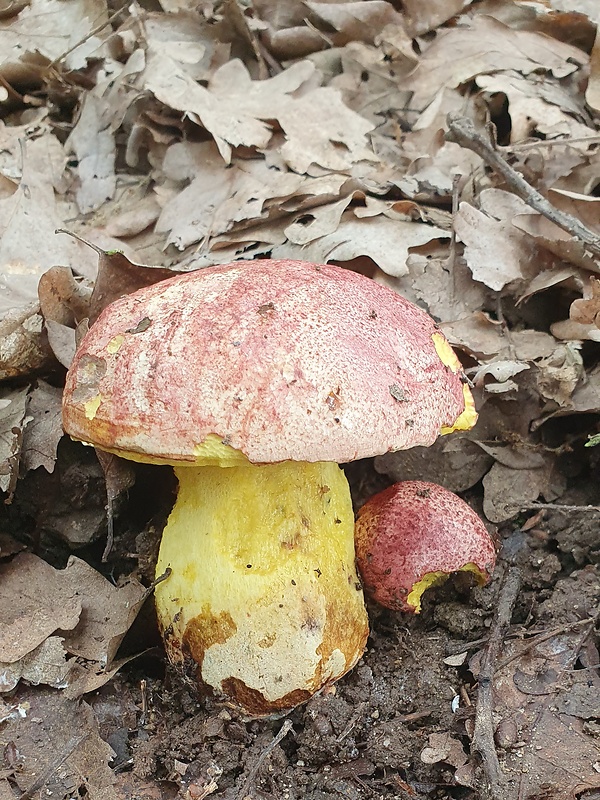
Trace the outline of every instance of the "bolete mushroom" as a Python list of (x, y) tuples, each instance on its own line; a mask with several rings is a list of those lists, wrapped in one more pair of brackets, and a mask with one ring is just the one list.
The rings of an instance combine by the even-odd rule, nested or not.
[(363, 652), (369, 629), (361, 588), (355, 569), (352, 505), (347, 481), (338, 464), (400, 448), (431, 444), (441, 432), (471, 427), (476, 417), (459, 361), (431, 317), (391, 290), (344, 268), (292, 261), (259, 260), (209, 268), (178, 276), (121, 298), (106, 309), (83, 339), (67, 377), (63, 410), (65, 430), (73, 437), (128, 459), (174, 466), (179, 483), (178, 496), (162, 538), (156, 574), (172, 571), (156, 588), (157, 613), (170, 661), (194, 668), (199, 681), (224, 694), (253, 716), (291, 709), (352, 668)]
[(370, 498), (359, 511), (355, 529), (357, 563), (366, 594), (385, 607), (395, 610), (417, 613), (421, 610), (421, 599), (424, 591), (433, 585), (441, 582), (454, 572), (465, 571), (471, 573), (479, 584), (487, 583), (494, 569), (496, 554), (492, 539), (481, 519), (471, 507), (457, 495), (441, 486), (423, 481), (403, 481), (395, 484)]

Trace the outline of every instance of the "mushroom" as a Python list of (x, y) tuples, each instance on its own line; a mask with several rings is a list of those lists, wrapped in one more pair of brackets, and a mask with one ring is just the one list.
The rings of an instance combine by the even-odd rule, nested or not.
[(334, 266), (282, 260), (259, 260), (209, 268), (177, 276), (123, 297), (104, 310), (81, 343), (67, 377), (63, 408), (64, 428), (72, 437), (131, 460), (173, 466), (179, 482), (178, 496), (163, 534), (156, 574), (171, 573), (156, 589), (156, 611), (170, 661), (194, 671), (198, 681), (221, 693), (253, 716), (289, 710), (350, 670), (362, 655), (368, 633), (368, 623), (354, 556), (354, 517), (348, 484), (338, 464), (414, 445), (430, 445), (441, 432), (471, 427), (476, 416), (459, 361), (431, 317), (391, 290), (351, 271)]
[(395, 610), (417, 613), (421, 610), (421, 596), (429, 587), (446, 579), (451, 573), (462, 571), (472, 573), (479, 584), (485, 584), (493, 573), (496, 557), (495, 548), (491, 537), (482, 521), (472, 508), (458, 496), (441, 486), (423, 481), (405, 481), (397, 483), (370, 498), (359, 511), (355, 529), (357, 565), (367, 595), (383, 606)]

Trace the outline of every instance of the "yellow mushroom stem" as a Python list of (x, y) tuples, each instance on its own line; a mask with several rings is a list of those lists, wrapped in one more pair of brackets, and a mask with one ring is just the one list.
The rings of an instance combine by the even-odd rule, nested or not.
[(361, 588), (355, 569), (353, 510), (347, 480), (337, 464), (293, 462), (256, 466), (247, 462), (242, 466), (177, 467), (178, 497), (163, 534), (156, 575), (172, 570), (168, 578), (156, 586), (156, 608), (171, 661), (185, 665), (194, 663), (198, 679), (237, 702), (249, 715), (273, 714), (291, 708), (351, 669), (362, 655), (368, 633), (368, 622)]

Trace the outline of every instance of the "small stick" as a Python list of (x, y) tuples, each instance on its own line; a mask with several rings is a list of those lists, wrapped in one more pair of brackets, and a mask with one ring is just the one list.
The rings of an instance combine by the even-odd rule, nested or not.
[(237, 795), (237, 800), (242, 800), (246, 797), (247, 793), (264, 761), (272, 751), (287, 734), (292, 728), (292, 722), (288, 719), (284, 721), (280, 730), (259, 756), (249, 773), (245, 781)]
[(460, 195), (460, 183), (463, 175), (455, 174), (452, 180), (452, 203), (451, 210), (453, 223), (452, 226), (450, 244), (447, 262), (451, 274), (452, 282), (452, 291), (453, 295), (452, 299), (455, 300), (456, 296), (456, 235), (454, 221), (459, 209)]
[(600, 142), (600, 135), (594, 135), (587, 137), (570, 137), (541, 140), (511, 144), (503, 149), (513, 152), (525, 151), (535, 149), (542, 147), (561, 146), (572, 146), (576, 144), (587, 144), (591, 145)]
[(502, 176), (510, 188), (530, 206), (569, 234), (581, 240), (596, 258), (600, 257), (600, 236), (588, 228), (577, 218), (556, 208), (539, 192), (530, 185), (516, 170), (512, 168), (496, 149), (492, 146), (491, 142), (479, 133), (471, 119), (455, 114), (449, 114), (447, 119), (449, 130), (445, 138), (476, 153), (496, 172)]
[(172, 569), (169, 567), (167, 567), (164, 573), (154, 579), (154, 581), (146, 588), (142, 597), (142, 605), (154, 591), (154, 590), (158, 584), (169, 578), (172, 573)]
[(520, 507), (520, 510), (539, 509), (549, 509), (555, 511), (575, 512), (580, 511), (600, 511), (600, 506), (592, 505), (568, 505), (549, 503), (531, 503)]
[(367, 704), (364, 702), (360, 702), (355, 711), (350, 718), (347, 724), (341, 733), (336, 739), (336, 742), (340, 743), (349, 735), (352, 730), (356, 725)]
[(498, 671), (522, 656), (530, 650), (540, 644), (553, 638), (558, 635), (575, 629), (583, 625), (588, 625), (593, 626), (597, 621), (596, 617), (591, 617), (586, 619), (580, 620), (562, 625), (544, 633), (535, 636), (527, 641), (524, 646), (512, 655), (502, 660), (497, 666)]
[(48, 66), (48, 68), (54, 67), (63, 60), (75, 50), (87, 41), (105, 28), (109, 26), (115, 18), (125, 10), (125, 3), (110, 15), (105, 22), (103, 22), (95, 26), (95, 27), (68, 49), (54, 59)]
[(500, 767), (494, 741), (493, 704), (493, 680), (501, 648), (511, 620), (513, 611), (522, 583), (522, 573), (516, 562), (518, 554), (525, 545), (525, 539), (518, 531), (505, 545), (505, 550), (511, 550), (508, 554), (508, 566), (500, 592), (495, 619), (484, 654), (478, 677), (478, 693), (476, 706), (475, 723), (471, 749), (479, 754), (487, 780), (487, 796), (495, 800), (503, 800), (504, 796), (505, 777)]
[(89, 733), (76, 737), (72, 737), (68, 742), (65, 749), (58, 759), (50, 764), (39, 776), (30, 787), (19, 796), (18, 800), (30, 800), (40, 790), (44, 787), (60, 767), (73, 753), (77, 748), (89, 735)]

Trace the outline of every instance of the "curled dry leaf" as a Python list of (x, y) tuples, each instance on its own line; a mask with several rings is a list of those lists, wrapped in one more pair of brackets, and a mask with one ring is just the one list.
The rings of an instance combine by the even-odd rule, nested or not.
[(2, 619), (0, 630), (0, 662), (9, 663), (17, 661), (37, 647), (49, 636), (58, 630), (66, 631), (74, 628), (80, 617), (85, 586), (80, 586), (79, 591), (62, 580), (61, 573), (36, 556), (24, 552), (8, 562), (0, 564), (0, 612)]
[[(1, 691), (11, 691), (22, 676), (30, 681), (64, 686), (81, 676), (69, 669), (65, 659), (67, 653), (93, 662), (98, 670), (110, 667), (120, 643), (136, 616), (146, 595), (145, 589), (135, 579), (116, 587), (82, 560), (71, 556), (64, 570), (56, 570), (44, 561), (29, 553), (24, 553), (5, 563), (0, 563), (0, 589), (2, 632), (0, 636)], [(53, 636), (60, 629), (61, 637)]]
[(58, 444), (63, 435), (61, 410), (62, 396), (62, 389), (39, 380), (36, 386), (30, 394), (27, 409), (28, 422), (23, 432), (21, 456), (21, 470), (25, 472), (43, 466), (49, 473), (53, 472), (56, 460)]
[(46, 323), (51, 320), (62, 325), (74, 327), (82, 320), (89, 316), (89, 303), (92, 291), (88, 282), (76, 280), (72, 270), (68, 267), (54, 266), (47, 270), (40, 278), (38, 286), (38, 294), (41, 312)]
[(564, 490), (566, 486), (565, 479), (556, 468), (556, 459), (551, 453), (544, 453), (542, 466), (514, 469), (499, 462), (495, 463), (483, 479), (484, 493), (483, 509), (486, 516), (491, 522), (499, 523), (511, 518), (522, 510), (526, 509), (542, 495), (549, 502), (557, 498)]
[(338, 33), (332, 37), (333, 43), (338, 46), (346, 44), (351, 41), (358, 41), (373, 42), (384, 27), (393, 24), (398, 27), (402, 27), (404, 20), (403, 15), (398, 12), (388, 3), (381, 0), (367, 0), (361, 3), (349, 2), (333, 3), (311, 2), (307, 0), (306, 5), (319, 18), (335, 29)]
[(597, 262), (589, 253), (585, 245), (576, 238), (560, 228), (552, 221), (539, 214), (521, 213), (513, 221), (513, 225), (520, 231), (527, 234), (534, 241), (549, 251), (565, 261), (576, 266), (589, 271), (596, 272), (600, 270)]
[(14, 690), (21, 678), (34, 685), (42, 684), (56, 688), (65, 688), (69, 683), (69, 677), (73, 664), (67, 661), (67, 654), (63, 645), (63, 639), (58, 636), (50, 636), (33, 650), (12, 663), (0, 663), (0, 692), (8, 692)]
[[(512, 223), (513, 217), (529, 212), (527, 204), (516, 196), (498, 189), (487, 189), (480, 193), (480, 210), (465, 202), (461, 203), (454, 221), (454, 227), (457, 235), (465, 244), (464, 257), (473, 274), (473, 278), (498, 291), (511, 282), (525, 279), (530, 264), (535, 263), (536, 255), (535, 247)], [(490, 248), (489, 241), (494, 241), (494, 247)]]
[(472, 487), (486, 474), (493, 462), (493, 458), (484, 452), (470, 436), (456, 434), (450, 437), (441, 437), (430, 447), (416, 447), (409, 450), (385, 454), (375, 458), (375, 467), (378, 472), (388, 475), (396, 481), (422, 480), (438, 484), (453, 492), (462, 492)]
[(570, 319), (553, 323), (550, 328), (553, 335), (558, 339), (570, 342), (580, 342), (586, 340), (600, 342), (600, 331), (595, 323), (580, 323)]
[(55, 231), (62, 223), (63, 208), (59, 204), (52, 185), (52, 177), (55, 171), (54, 158), (56, 146), (61, 147), (53, 136), (47, 135), (25, 143), (22, 176), (18, 187), (10, 197), (0, 199), (0, 283), (3, 289), (0, 304), (0, 377), (15, 377), (30, 374), (48, 365), (50, 352), (42, 336), (41, 318), (38, 312), (38, 282), (43, 273), (56, 263), (73, 266), (79, 274), (93, 274), (93, 254), (79, 243), (65, 237), (56, 236)]
[(15, 488), (18, 474), (23, 432), (26, 423), (27, 401), (28, 389), (0, 391), (0, 490), (5, 493), (10, 501)]
[(541, 397), (554, 402), (561, 407), (568, 407), (571, 402), (572, 395), (580, 381), (585, 376), (585, 371), (579, 343), (568, 342), (564, 344), (559, 344), (551, 355), (539, 360), (537, 364), (538, 373), (537, 378), (537, 384)]
[(167, 177), (180, 181), (191, 179), (191, 183), (164, 205), (156, 227), (158, 232), (170, 232), (166, 241), (181, 250), (196, 242), (208, 240), (231, 229), (237, 223), (264, 218), (269, 209), (296, 194), (305, 181), (303, 177), (286, 170), (270, 169), (264, 160), (233, 161), (229, 169), (223, 169), (222, 161), (214, 142), (199, 143), (177, 143), (169, 148), (165, 156), (164, 167)]
[(109, 252), (99, 251), (98, 274), (90, 300), (89, 319), (92, 324), (105, 307), (124, 295), (129, 294), (138, 289), (172, 277), (174, 273), (170, 270), (160, 267), (145, 266), (133, 263), (121, 252)]
[(360, 256), (368, 256), (385, 272), (395, 277), (406, 274), (406, 262), (410, 249), (439, 238), (443, 239), (449, 236), (447, 231), (423, 223), (394, 221), (384, 216), (358, 220), (351, 211), (343, 215), (337, 230), (305, 245), (296, 245), (289, 241), (272, 249), (273, 256), (277, 258), (302, 258), (317, 263), (333, 260), (337, 262), (349, 261)]
[[(525, 30), (516, 30), (489, 16), (476, 16), (469, 24), (441, 30), (422, 56), (419, 64), (404, 86), (415, 91), (410, 105), (414, 108), (423, 109), (432, 101), (439, 90), (446, 86), (455, 88), (481, 74), (497, 72), (499, 62), (504, 70), (511, 70), (527, 75), (541, 70), (558, 78), (565, 77), (587, 62), (587, 56), (578, 48), (553, 40), (537, 32)], [(453, 69), (447, 69), (450, 62)]]
[(434, 733), (429, 735), (428, 744), (421, 752), (420, 756), (422, 763), (431, 764), (443, 761), (457, 768), (463, 766), (467, 761), (467, 756), (460, 740), (454, 737), (449, 733)]
[(156, 98), (170, 107), (187, 113), (212, 134), (222, 156), (227, 164), (231, 161), (232, 147), (246, 147), (265, 148), (271, 139), (272, 130), (264, 120), (277, 119), (280, 107), (286, 94), (293, 92), (314, 76), (314, 67), (308, 62), (297, 63), (278, 76), (265, 81), (253, 82), (241, 61), (230, 61), (215, 73), (208, 89), (197, 84), (174, 60), (150, 53), (142, 78), (144, 88), (152, 92)]
[(76, 350), (76, 325), (89, 317), (89, 307), (92, 289), (88, 282), (83, 280), (77, 281), (70, 268), (57, 266), (49, 269), (41, 276), (38, 287), (39, 302), (49, 346), (60, 364), (68, 368)]
[(97, 662), (103, 666), (110, 665), (123, 638), (136, 617), (147, 592), (134, 578), (117, 587), (81, 559), (71, 556), (65, 570), (58, 573), (63, 584), (82, 596), (82, 611), (79, 623), (65, 634), (65, 648), (70, 653)]
[[(585, 113), (583, 98), (579, 96), (574, 97), (568, 88), (552, 82), (534, 82), (521, 75), (511, 72), (492, 75), (481, 75), (477, 77), (477, 84), (490, 93), (501, 93), (507, 97), (510, 106), (511, 124), (511, 142), (520, 142), (535, 134), (541, 134), (547, 139), (554, 139), (562, 136), (574, 139), (589, 138), (593, 142), (593, 131), (581, 121)], [(562, 153), (556, 153), (555, 157), (559, 159), (569, 158), (569, 149), (562, 147)], [(560, 170), (559, 165), (554, 165), (555, 170)]]
[(0, 50), (0, 62), (6, 66), (21, 62), (26, 64), (29, 57), (39, 54), (51, 61), (64, 59), (65, 65), (70, 69), (79, 69), (85, 66), (88, 58), (98, 56), (101, 46), (107, 35), (106, 26), (96, 30), (100, 23), (106, 23), (108, 15), (105, 0), (71, 0), (67, 7), (59, 0), (33, 0), (20, 7), (17, 3), (18, 15), (10, 26), (3, 26), (2, 44)]
[(13, 779), (21, 792), (27, 792), (37, 781), (42, 780), (45, 792), (60, 800), (83, 794), (93, 800), (118, 800), (113, 787), (115, 776), (109, 765), (115, 755), (113, 750), (100, 736), (97, 719), (88, 703), (67, 699), (62, 692), (39, 688), (19, 691), (18, 698), (22, 707), (27, 709), (25, 715), (10, 719), (3, 727), (3, 737), (12, 742), (21, 759), (18, 769), (14, 771)]
[[(42, 335), (43, 321), (37, 303), (31, 302), (21, 307), (14, 307), (0, 314), (0, 381), (15, 378), (21, 378), (41, 371), (50, 365), (52, 354)], [(17, 302), (13, 293), (13, 298), (10, 302)]]
[(573, 301), (570, 308), (569, 315), (570, 319), (577, 323), (594, 326), (600, 329), (600, 278), (591, 277), (584, 290), (584, 295), (582, 299)]

